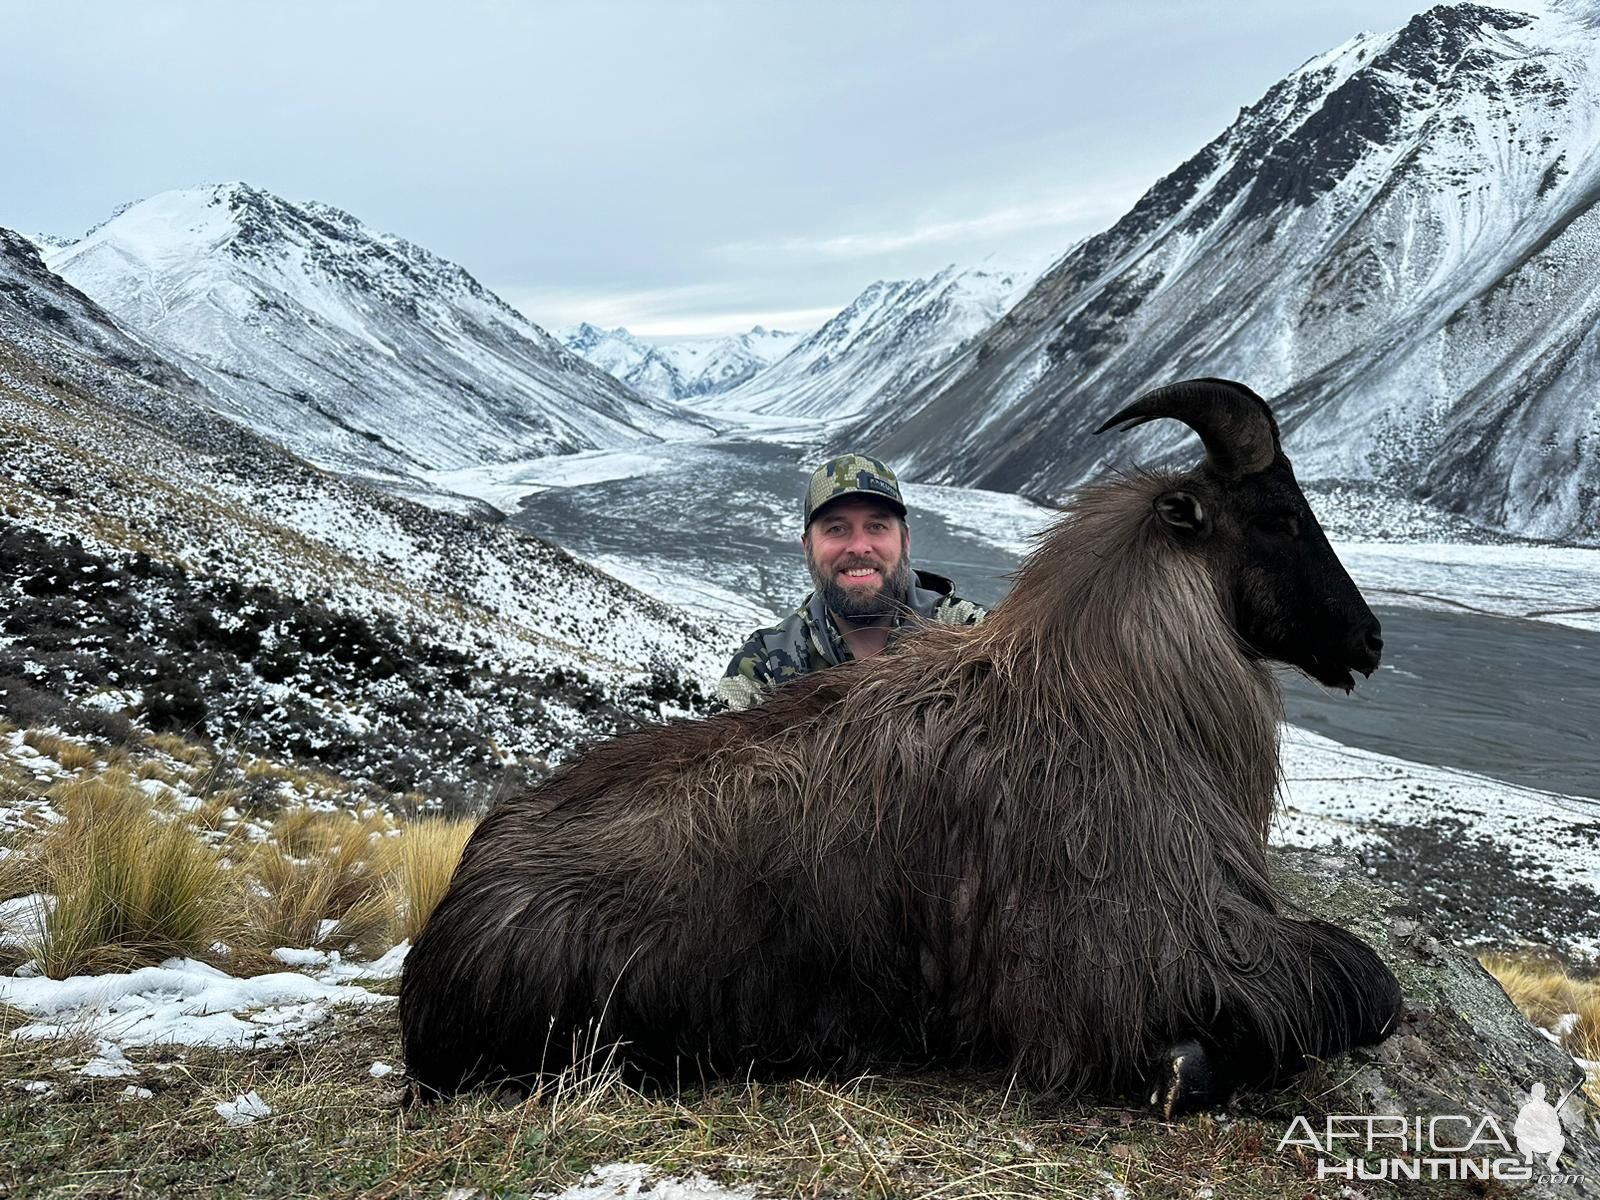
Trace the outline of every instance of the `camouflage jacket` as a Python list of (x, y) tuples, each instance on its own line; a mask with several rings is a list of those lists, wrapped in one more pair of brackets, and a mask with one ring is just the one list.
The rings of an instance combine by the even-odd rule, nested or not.
[[(818, 593), (811, 593), (795, 612), (776, 627), (755, 631), (738, 651), (718, 685), (718, 694), (734, 709), (746, 709), (763, 700), (765, 693), (788, 680), (853, 658), (841, 633)], [(954, 595), (951, 581), (938, 575), (918, 570), (909, 608), (923, 619), (953, 625), (977, 625), (988, 615), (983, 607)], [(916, 623), (912, 618), (898, 618), (890, 642), (905, 628)]]

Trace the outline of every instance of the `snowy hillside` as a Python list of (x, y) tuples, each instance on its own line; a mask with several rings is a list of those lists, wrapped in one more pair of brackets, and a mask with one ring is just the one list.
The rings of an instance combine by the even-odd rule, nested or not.
[(339, 210), (317, 203), (294, 204), (245, 184), (168, 192), (126, 207), (77, 242), (48, 254), (49, 266), (201, 381), (219, 409), (313, 461), (339, 469), (402, 474), (519, 457), (633, 445), (706, 432), (707, 421), (676, 406), (640, 397), (576, 356), (485, 289), (466, 271), (409, 242), (371, 229)]
[[(851, 432), (849, 442), (872, 445), (922, 479), (1058, 494), (1108, 459), (1136, 457), (1128, 439), (1094, 439), (1087, 434), (1143, 387), (1196, 374), (1241, 378), (1276, 400), (1301, 478), (1380, 480), (1491, 525), (1530, 535), (1594, 538), (1600, 511), (1600, 294), (1594, 286), (1600, 223), (1600, 7), (1588, 1), (1511, 11), (1463, 4), (1435, 7), (1392, 34), (1361, 36), (1293, 71), (1206, 148), (1154, 186), (1116, 226), (1080, 245), (1045, 275), (1009, 316), (910, 400)], [(1157, 426), (1139, 435), (1146, 449), (1169, 447), (1180, 434)]]
[(952, 266), (927, 279), (876, 282), (863, 291), (852, 303), (767, 370), (702, 405), (707, 411), (813, 418), (836, 418), (870, 412), (885, 403), (898, 401), (905, 390), (939, 370), (1007, 311), (1033, 278), (1029, 273), (981, 267), (962, 269)]
[(607, 331), (585, 322), (561, 338), (565, 346), (643, 395), (671, 401), (690, 401), (719, 394), (742, 384), (779, 359), (803, 338), (804, 334), (766, 329), (759, 325), (745, 333), (719, 338), (691, 338), (661, 341), (645, 340), (620, 327)]
[(539, 773), (583, 741), (673, 708), (693, 711), (735, 634), (661, 605), (549, 544), (507, 526), (421, 507), (311, 467), (208, 409), (197, 386), (48, 270), (26, 239), (0, 230), (0, 614), (0, 716), (112, 731), (130, 721), (155, 729), (176, 728), (276, 756), (292, 756), (392, 792), (426, 786), (432, 795), (482, 801), (497, 781)]

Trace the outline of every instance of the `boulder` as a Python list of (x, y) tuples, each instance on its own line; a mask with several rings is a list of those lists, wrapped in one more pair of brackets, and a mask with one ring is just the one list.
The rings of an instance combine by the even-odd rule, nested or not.
[[(1583, 1073), (1570, 1055), (1522, 1015), (1492, 976), (1466, 951), (1442, 943), (1429, 932), (1424, 913), (1363, 875), (1348, 860), (1311, 851), (1274, 851), (1273, 877), (1290, 911), (1331, 921), (1358, 934), (1378, 952), (1399, 979), (1407, 1002), (1399, 1030), (1385, 1042), (1328, 1065), (1323, 1088), (1301, 1088), (1301, 1097), (1315, 1096), (1318, 1113), (1306, 1113), (1307, 1125), (1292, 1124), (1291, 1132), (1325, 1139), (1328, 1114), (1379, 1115), (1421, 1120), (1425, 1140), (1429, 1118), (1457, 1115), (1469, 1118), (1487, 1140), (1498, 1131), (1515, 1148), (1519, 1116), (1529, 1104), (1535, 1084), (1543, 1084), (1545, 1102), (1559, 1107), (1563, 1148), (1552, 1173), (1541, 1158), (1533, 1163), (1531, 1181), (1510, 1185), (1553, 1196), (1600, 1196), (1600, 1116), (1583, 1091)], [(1394, 1142), (1366, 1151), (1363, 1123), (1353, 1122), (1361, 1134), (1340, 1144), (1374, 1163), (1398, 1150)], [(1438, 1124), (1437, 1146), (1460, 1145), (1468, 1129), (1461, 1121)], [(1524, 1116), (1523, 1129), (1540, 1114), (1535, 1107)], [(1480, 1140), (1469, 1154), (1480, 1157), (1488, 1147)]]

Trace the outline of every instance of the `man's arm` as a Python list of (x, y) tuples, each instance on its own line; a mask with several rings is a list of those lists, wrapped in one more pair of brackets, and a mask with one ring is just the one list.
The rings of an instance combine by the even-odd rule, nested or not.
[(760, 703), (773, 685), (760, 635), (757, 634), (748, 641), (734, 657), (717, 685), (717, 693), (732, 710), (748, 709)]
[(731, 709), (747, 709), (759, 703), (775, 688), (816, 668), (818, 663), (809, 643), (804, 609), (796, 611), (774, 628), (758, 630), (750, 636), (734, 657), (717, 687), (718, 694)]
[(942, 598), (935, 607), (933, 617), (938, 623), (968, 626), (981, 624), (988, 614), (986, 609), (974, 602), (950, 594)]

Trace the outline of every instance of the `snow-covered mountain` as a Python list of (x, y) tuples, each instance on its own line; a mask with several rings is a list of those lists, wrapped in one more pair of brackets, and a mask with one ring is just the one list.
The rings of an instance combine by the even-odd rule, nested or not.
[(242, 183), (165, 193), (125, 207), (82, 239), (48, 254), (49, 266), (198, 379), (221, 410), (313, 461), (339, 469), (403, 475), (521, 457), (641, 444), (705, 432), (708, 422), (678, 406), (639, 396), (569, 351), (454, 264), (321, 203), (292, 203)]
[(511, 525), (427, 508), (314, 467), (215, 411), (199, 383), (49, 270), (29, 240), (0, 229), (0, 717), (105, 730), (131, 721), (155, 729), (176, 727), (238, 747), (306, 760), (393, 793), (415, 788), (470, 804), (569, 753), (584, 740), (660, 714), (663, 704), (692, 711), (704, 698), (699, 681), (719, 674), (737, 631), (686, 616)]
[(718, 338), (690, 338), (660, 342), (646, 341), (621, 326), (607, 331), (585, 322), (563, 336), (562, 344), (642, 394), (664, 400), (688, 402), (722, 393), (742, 384), (782, 357), (805, 335), (800, 333), (766, 329), (759, 325), (744, 333)]
[(904, 391), (948, 364), (973, 339), (999, 319), (1032, 280), (1033, 274), (984, 266), (963, 269), (952, 266), (926, 279), (875, 282), (863, 291), (852, 303), (767, 369), (740, 386), (701, 404), (704, 410), (813, 418), (839, 418), (875, 411), (883, 403), (898, 402)]
[(43, 254), (63, 249), (73, 244), (73, 239), (50, 234), (36, 232), (19, 234), (31, 243)]
[[(1587, 0), (1512, 11), (1467, 4), (1434, 7), (1391, 34), (1360, 36), (1292, 72), (1199, 153), (1153, 187), (1114, 227), (1076, 247), (951, 368), (902, 404), (851, 431), (850, 444), (871, 444), (918, 479), (1058, 494), (1107, 460), (1133, 457), (1127, 439), (1093, 439), (1088, 432), (1144, 387), (1192, 375), (1241, 378), (1275, 400), (1300, 477), (1384, 481), (1491, 525), (1533, 535), (1595, 538), (1600, 504), (1600, 5)], [(1156, 425), (1141, 433), (1144, 454), (1173, 446), (1183, 433)]]

